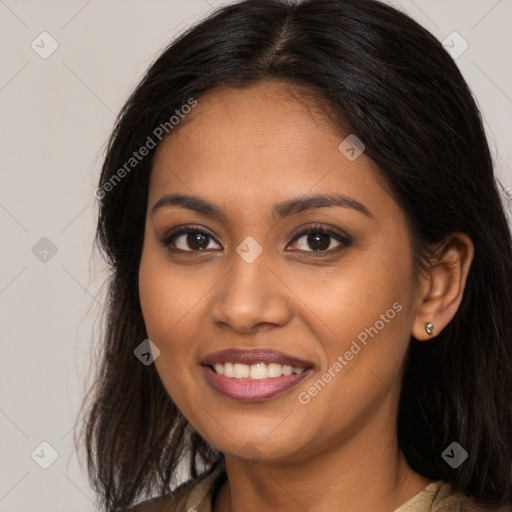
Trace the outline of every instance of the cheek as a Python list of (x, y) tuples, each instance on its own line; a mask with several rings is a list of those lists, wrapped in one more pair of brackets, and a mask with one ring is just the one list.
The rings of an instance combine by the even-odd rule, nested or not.
[(180, 300), (183, 296), (183, 291), (172, 283), (164, 265), (160, 263), (155, 255), (153, 250), (143, 250), (139, 272), (139, 293), (141, 306), (147, 330), (149, 335), (161, 334), (163, 330), (171, 328), (176, 318), (183, 316), (184, 312)]
[[(350, 436), (354, 429), (359, 429), (380, 410), (392, 410), (401, 388), (401, 372), (409, 340), (410, 322), (404, 305), (399, 301), (393, 301), (391, 296), (369, 296), (366, 305), (355, 300), (342, 311), (338, 310), (338, 316), (325, 319), (338, 335), (323, 335), (323, 346), (327, 361), (314, 377), (297, 390), (297, 399), (303, 414), (309, 419), (303, 424), (301, 436), (314, 437), (316, 430), (321, 428), (324, 432), (336, 435)], [(319, 421), (312, 420), (319, 417)]]
[(323, 326), (316, 331), (315, 336), (320, 340), (325, 356), (317, 381), (305, 383), (301, 390), (301, 403), (308, 403), (319, 409), (328, 409), (335, 403), (341, 405), (341, 409), (333, 408), (328, 413), (340, 421), (340, 414), (345, 417), (354, 413), (356, 408), (364, 409), (388, 391), (394, 384), (399, 385), (398, 380), (409, 342), (414, 317), (412, 281), (412, 262), (406, 250), (401, 260), (397, 260), (400, 251), (390, 253), (372, 261), (360, 259), (361, 264), (355, 264), (324, 282), (320, 288), (307, 283), (298, 294), (308, 297), (308, 303), (318, 316), (317, 324)]
[(148, 244), (143, 251), (139, 272), (139, 294), (142, 311), (147, 331), (149, 336), (161, 341), (175, 338), (172, 334), (187, 326), (194, 311), (204, 297), (209, 287), (207, 282), (197, 277), (192, 277), (192, 273), (185, 273), (173, 266), (165, 256), (165, 252)]
[(206, 283), (199, 284), (200, 280), (195, 279), (195, 286), (191, 285), (190, 279), (175, 270), (157, 251), (151, 249), (143, 251), (139, 272), (139, 292), (141, 307), (148, 337), (160, 349), (160, 355), (155, 361), (155, 365), (166, 390), (179, 409), (186, 413), (194, 388), (194, 376), (198, 366), (198, 345), (200, 341), (200, 327), (197, 317), (201, 302), (210, 286)]
[(327, 352), (330, 360), (350, 349), (351, 341), (358, 338), (364, 343), (365, 339), (372, 339), (372, 334), (379, 339), (387, 339), (385, 346), (379, 345), (376, 349), (403, 344), (408, 338), (413, 317), (412, 263), (406, 251), (400, 258), (399, 250), (376, 258), (373, 254), (358, 253), (346, 264), (319, 279), (315, 277), (308, 278), (295, 276), (291, 282), (290, 286), (305, 305), (302, 311), (310, 311), (312, 321), (319, 327), (316, 334)]

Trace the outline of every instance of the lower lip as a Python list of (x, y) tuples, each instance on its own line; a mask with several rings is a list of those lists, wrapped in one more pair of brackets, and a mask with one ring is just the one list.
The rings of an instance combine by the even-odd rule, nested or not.
[(305, 369), (299, 374), (293, 374), (286, 376), (276, 377), (264, 379), (230, 378), (217, 374), (210, 366), (201, 366), (210, 385), (218, 391), (229, 398), (241, 401), (251, 402), (265, 400), (276, 396), (286, 391), (296, 385), (303, 380), (311, 373), (312, 369)]

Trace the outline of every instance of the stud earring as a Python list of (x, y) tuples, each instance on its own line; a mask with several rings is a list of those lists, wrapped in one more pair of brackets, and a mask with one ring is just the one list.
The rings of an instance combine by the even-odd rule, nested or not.
[(431, 322), (426, 322), (425, 324), (425, 328), (428, 335), (432, 335), (433, 334), (433, 330), (434, 326)]

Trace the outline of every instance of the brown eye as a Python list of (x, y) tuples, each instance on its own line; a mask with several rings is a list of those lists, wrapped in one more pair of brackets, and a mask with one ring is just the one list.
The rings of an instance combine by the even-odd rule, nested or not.
[(220, 248), (220, 246), (216, 247), (210, 247), (210, 244), (215, 240), (207, 232), (197, 229), (183, 229), (179, 231), (169, 234), (160, 242), (170, 249), (183, 252), (196, 252)]
[(337, 252), (350, 245), (352, 241), (348, 236), (320, 227), (311, 227), (298, 233), (294, 240), (299, 250), (305, 252), (327, 253), (329, 254)]

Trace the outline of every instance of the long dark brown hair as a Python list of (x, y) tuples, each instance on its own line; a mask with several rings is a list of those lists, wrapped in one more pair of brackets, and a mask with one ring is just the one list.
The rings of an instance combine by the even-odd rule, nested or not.
[[(399, 445), (412, 469), (428, 478), (445, 480), (483, 504), (504, 505), (512, 504), (512, 239), (493, 172), (493, 165), (479, 110), (457, 66), (435, 37), (405, 14), (374, 0), (247, 0), (221, 8), (177, 38), (151, 66), (122, 109), (109, 142), (99, 184), (99, 215), (96, 239), (109, 266), (108, 296), (97, 376), (82, 405), (88, 408), (83, 430), (90, 480), (107, 512), (125, 508), (148, 496), (168, 494), (175, 484), (178, 465), (185, 463), (193, 480), (211, 471), (222, 456), (195, 432), (168, 396), (154, 365), (144, 366), (134, 355), (134, 350), (147, 336), (138, 295), (138, 271), (141, 255), (153, 152), (133, 165), (126, 163), (164, 123), (193, 98), (200, 103), (202, 94), (217, 87), (244, 87), (262, 80), (277, 80), (303, 87), (323, 98), (329, 114), (356, 133), (366, 146), (365, 154), (376, 163), (410, 222), (412, 251), (419, 262), (428, 260), (427, 248), (454, 232), (465, 232), (474, 242), (475, 253), (460, 308), (450, 324), (430, 343), (411, 339), (400, 401), (397, 433)], [(468, 459), (455, 470), (441, 458), (442, 451), (455, 440), (468, 452)]]

